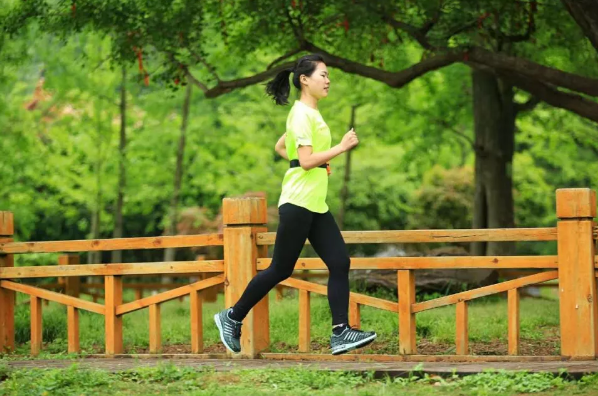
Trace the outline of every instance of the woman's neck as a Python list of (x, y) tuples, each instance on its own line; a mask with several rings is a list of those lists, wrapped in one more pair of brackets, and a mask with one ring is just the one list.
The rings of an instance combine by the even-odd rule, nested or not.
[(314, 97), (306, 93), (302, 92), (301, 94), (300, 101), (306, 105), (316, 110), (318, 110), (317, 106), (318, 100)]

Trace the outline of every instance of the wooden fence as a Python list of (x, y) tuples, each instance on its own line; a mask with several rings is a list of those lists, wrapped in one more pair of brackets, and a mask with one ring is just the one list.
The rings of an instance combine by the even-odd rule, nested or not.
[[(306, 357), (324, 359), (413, 360), (473, 360), (468, 354), (468, 302), (477, 298), (503, 292), (508, 292), (508, 351), (510, 360), (549, 359), (553, 357), (519, 357), (519, 291), (522, 287), (558, 279), (560, 316), (561, 356), (552, 358), (594, 359), (598, 350), (598, 317), (595, 244), (596, 236), (596, 194), (588, 189), (562, 189), (556, 191), (557, 226), (549, 228), (456, 230), (380, 231), (351, 231), (342, 233), (347, 243), (413, 243), (511, 241), (557, 241), (557, 256), (441, 257), (408, 257), (352, 258), (351, 269), (397, 270), (398, 303), (357, 293), (350, 294), (350, 323), (359, 325), (360, 307), (365, 305), (397, 313), (399, 355), (347, 355), (336, 357), (306, 353), (310, 352), (310, 297), (312, 293), (327, 295), (326, 286), (290, 277), (281, 284), (299, 291), (299, 354), (263, 353), (270, 344), (268, 296), (258, 303), (244, 321), (241, 357), (301, 359)], [(15, 292), (30, 295), (31, 319), (31, 355), (39, 353), (42, 343), (42, 299), (67, 305), (68, 352), (79, 352), (79, 310), (86, 310), (105, 316), (105, 355), (123, 354), (123, 315), (141, 309), (149, 308), (150, 353), (161, 352), (160, 304), (184, 296), (190, 297), (191, 350), (195, 354), (203, 353), (202, 290), (224, 283), (226, 308), (236, 301), (254, 275), (271, 264), (266, 249), (275, 242), (275, 234), (266, 230), (266, 201), (262, 198), (223, 199), (224, 233), (203, 235), (44, 242), (13, 242), (13, 214), (0, 211), (0, 351), (11, 352), (15, 346), (14, 312)], [(14, 267), (13, 254), (194, 247), (223, 246), (225, 259), (195, 261)], [(472, 268), (509, 269), (535, 269), (535, 274), (423, 302), (416, 302), (415, 281), (417, 269), (468, 269)], [(456, 356), (417, 356), (415, 326), (417, 313), (448, 305), (456, 305)], [(211, 277), (154, 295), (123, 304), (123, 277), (149, 274), (207, 274)], [(104, 276), (104, 305), (20, 282), (28, 278), (63, 277), (73, 286), (81, 276)], [(319, 258), (298, 259), (295, 270), (327, 268)], [(500, 360), (505, 357), (486, 357), (482, 360)]]

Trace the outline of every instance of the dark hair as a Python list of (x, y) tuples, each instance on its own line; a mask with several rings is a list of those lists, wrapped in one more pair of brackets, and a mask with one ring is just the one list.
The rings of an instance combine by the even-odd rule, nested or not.
[(301, 89), (299, 78), (302, 75), (311, 76), (317, 67), (317, 63), (324, 62), (323, 56), (316, 54), (312, 54), (301, 57), (293, 68), (284, 70), (278, 73), (274, 79), (267, 83), (266, 88), (266, 93), (274, 99), (277, 105), (284, 105), (288, 104), (288, 99), (290, 92), (289, 76), (293, 72), (293, 84), (297, 89)]

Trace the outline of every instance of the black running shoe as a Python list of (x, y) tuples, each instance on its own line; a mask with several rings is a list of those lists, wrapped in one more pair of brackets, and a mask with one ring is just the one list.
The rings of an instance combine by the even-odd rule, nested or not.
[(339, 355), (355, 349), (363, 347), (371, 343), (378, 335), (374, 332), (369, 332), (356, 329), (347, 326), (341, 334), (337, 335), (333, 334), (330, 342), (333, 355)]
[(219, 330), (221, 340), (227, 349), (238, 354), (241, 350), (240, 338), (242, 322), (239, 322), (230, 318), (228, 314), (231, 310), (231, 308), (222, 311), (214, 315), (214, 320)]

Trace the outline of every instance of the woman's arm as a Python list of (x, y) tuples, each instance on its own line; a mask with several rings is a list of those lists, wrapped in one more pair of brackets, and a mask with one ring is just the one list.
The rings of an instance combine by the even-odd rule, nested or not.
[(324, 152), (313, 153), (313, 149), (312, 146), (300, 146), (298, 149), (298, 155), (300, 164), (303, 169), (307, 171), (318, 166), (326, 163), (333, 158), (355, 147), (359, 142), (356, 134), (352, 128), (350, 131), (346, 133), (342, 140), (339, 144)]
[(275, 150), (280, 156), (286, 160), (288, 160), (289, 159), (286, 152), (286, 147), (285, 143), (286, 133), (284, 133), (279, 139), (276, 144), (275, 146)]

